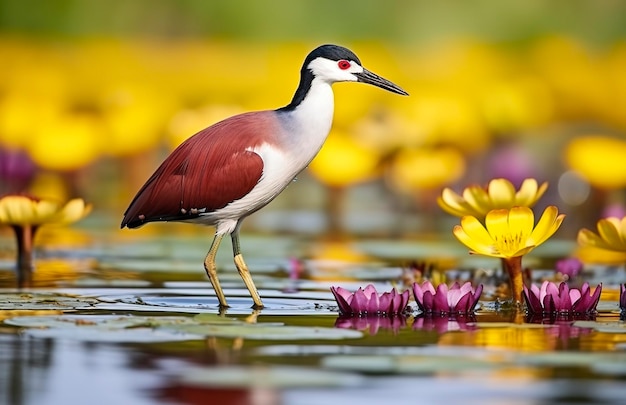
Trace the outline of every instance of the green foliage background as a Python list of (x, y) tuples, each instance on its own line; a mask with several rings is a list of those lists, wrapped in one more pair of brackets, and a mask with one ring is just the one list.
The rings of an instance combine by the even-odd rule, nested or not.
[(305, 1), (281, 0), (234, 0), (230, 1), (202, 0), (0, 0), (0, 32), (68, 36), (150, 36), (171, 37), (202, 36), (234, 38), (248, 40), (369, 40), (374, 39), (398, 42), (426, 41), (448, 36), (467, 36), (506, 42), (527, 41), (542, 35), (559, 33), (602, 44), (626, 36), (626, 2), (619, 0), (524, 0), (520, 1), (468, 0), (395, 0), (391, 1), (369, 0), (327, 0)]

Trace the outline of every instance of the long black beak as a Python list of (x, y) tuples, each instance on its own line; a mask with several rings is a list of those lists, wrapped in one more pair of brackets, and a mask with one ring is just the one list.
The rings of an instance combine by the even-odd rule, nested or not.
[(364, 68), (363, 72), (355, 74), (357, 77), (359, 82), (368, 83), (381, 88), (397, 94), (404, 95), (410, 95), (401, 88), (390, 81), (383, 78), (371, 72)]

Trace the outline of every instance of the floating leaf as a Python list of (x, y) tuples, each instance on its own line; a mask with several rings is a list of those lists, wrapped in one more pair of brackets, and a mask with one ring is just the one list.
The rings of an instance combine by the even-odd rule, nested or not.
[(10, 318), (18, 317), (33, 316), (61, 315), (64, 312), (60, 310), (31, 310), (26, 309), (22, 310), (0, 310), (0, 321)]
[[(173, 290), (164, 289), (154, 293), (149, 292), (140, 296), (130, 295), (107, 297), (122, 303), (136, 306), (133, 310), (150, 311), (189, 312), (194, 313), (218, 311), (218, 299), (213, 295), (208, 295), (208, 285), (207, 287), (207, 295), (198, 294), (196, 290), (187, 290), (183, 289)], [(336, 307), (318, 302), (324, 299), (330, 300), (332, 296), (330, 292), (290, 293), (285, 293), (273, 291), (262, 292), (264, 307), (260, 312), (266, 315), (296, 315), (329, 313), (335, 313)], [(247, 289), (230, 289), (226, 291), (229, 307), (224, 311), (229, 315), (250, 315), (252, 302)]]
[(226, 366), (222, 367), (200, 368), (187, 368), (180, 379), (183, 384), (210, 387), (247, 387), (280, 388), (327, 387), (355, 386), (362, 384), (362, 377), (354, 374), (307, 368), (278, 366), (265, 367), (261, 366), (244, 367), (236, 366)]
[(591, 328), (599, 332), (608, 333), (626, 333), (626, 323), (622, 322), (608, 322), (586, 321), (576, 321), (572, 326), (576, 327), (587, 328)]
[(172, 330), (155, 328), (162, 323), (180, 324), (194, 321), (188, 317), (152, 317), (105, 315), (62, 315), (60, 316), (34, 316), (18, 317), (4, 320), (5, 324), (27, 328), (24, 332), (27, 335), (35, 337), (56, 338), (97, 342), (151, 342), (193, 340), (203, 339), (201, 336), (183, 333)]
[(101, 301), (92, 297), (84, 297), (66, 294), (42, 293), (31, 292), (27, 293), (0, 293), (0, 310), (56, 310), (69, 311), (79, 309), (83, 309), (92, 308)]
[(596, 309), (599, 313), (614, 313), (618, 314), (620, 313), (619, 302), (615, 301), (600, 301), (597, 306)]
[(142, 316), (86, 315), (39, 316), (33, 317), (18, 317), (5, 320), (5, 324), (27, 328), (26, 334), (43, 337), (67, 338), (91, 341), (126, 341), (141, 342), (198, 339), (204, 337), (244, 338), (258, 340), (303, 340), (314, 339), (318, 340), (360, 338), (363, 334), (357, 331), (323, 327), (286, 326), (281, 323), (249, 323), (232, 318), (225, 318), (215, 314), (203, 314), (194, 318), (178, 316), (146, 317)]
[(163, 325), (162, 328), (170, 329), (184, 333), (214, 337), (231, 338), (235, 338), (240, 337), (253, 340), (322, 340), (355, 339), (360, 338), (364, 335), (360, 331), (322, 327), (291, 326), (287, 326), (280, 324), (268, 324), (264, 323), (252, 324), (244, 322), (230, 325), (222, 324), (203, 324), (191, 325), (187, 324), (175, 325)]
[(585, 352), (563, 351), (557, 352), (527, 353), (515, 357), (515, 363), (520, 364), (538, 366), (575, 367), (581, 367), (596, 366), (603, 363), (622, 362), (626, 362), (626, 354)]
[(622, 361), (604, 361), (597, 364), (591, 364), (592, 369), (596, 372), (602, 374), (614, 376), (619, 376), (623, 377), (626, 376), (626, 362)]
[(389, 356), (379, 355), (375, 356), (361, 355), (356, 356), (352, 355), (339, 355), (337, 356), (327, 356), (322, 359), (322, 365), (329, 368), (370, 373), (387, 373), (410, 374), (474, 371), (480, 369), (489, 369), (503, 365), (487, 359), (479, 359), (455, 356)]

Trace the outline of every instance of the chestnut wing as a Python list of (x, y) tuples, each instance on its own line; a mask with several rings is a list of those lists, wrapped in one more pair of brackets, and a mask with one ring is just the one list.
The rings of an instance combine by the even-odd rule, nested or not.
[[(208, 128), (190, 138), (173, 151), (139, 191), (126, 211), (121, 227), (134, 228), (153, 221), (167, 221), (191, 219), (203, 212), (211, 212), (224, 207), (231, 202), (243, 197), (255, 187), (261, 177), (263, 170), (263, 162), (260, 156), (247, 148), (254, 146), (252, 138), (225, 134), (220, 124)], [(236, 128), (228, 128), (231, 133)]]

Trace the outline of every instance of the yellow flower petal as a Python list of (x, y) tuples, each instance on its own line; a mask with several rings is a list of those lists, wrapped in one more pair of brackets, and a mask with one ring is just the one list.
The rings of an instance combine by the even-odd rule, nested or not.
[(0, 199), (0, 222), (7, 224), (15, 223), (16, 220), (25, 216), (23, 212), (27, 207), (23, 207), (19, 202), (21, 197), (13, 196), (8, 196)]
[(555, 206), (548, 206), (545, 210), (535, 228), (530, 236), (530, 238), (534, 244), (538, 245), (544, 242), (556, 232), (560, 226), (565, 216), (564, 214), (558, 215), (558, 208)]
[(622, 243), (619, 230), (621, 226), (620, 220), (616, 218), (605, 218), (597, 221), (597, 227), (600, 238), (605, 241), (607, 245), (615, 249), (622, 249)]
[[(478, 186), (470, 186), (463, 191), (463, 197), (467, 203), (475, 212), (480, 213), (483, 217), (491, 208), (491, 202), (489, 197), (486, 191), (482, 188)], [(472, 214), (468, 212), (468, 214)]]
[(461, 223), (454, 228), (454, 234), (458, 240), (470, 248), (473, 252), (493, 257), (510, 258), (525, 255), (552, 235), (559, 227), (565, 215), (558, 215), (556, 207), (550, 206), (543, 214), (538, 224), (534, 228), (534, 213), (529, 207), (514, 207), (510, 209), (498, 209), (492, 210), (486, 215), (484, 228), (477, 218), (468, 216), (462, 218)]
[(492, 208), (508, 208), (512, 207), (515, 202), (515, 189), (513, 185), (510, 181), (506, 179), (501, 178), (499, 179), (495, 179), (490, 181), (488, 188), (488, 192), (490, 199)]
[(529, 237), (533, 231), (534, 223), (534, 216), (533, 212), (530, 208), (526, 207), (514, 207), (510, 209), (508, 217), (509, 231), (513, 234), (519, 235), (519, 237), (525, 239)]
[(443, 210), (452, 215), (461, 217), (469, 214), (468, 211), (469, 206), (463, 198), (449, 188), (444, 188), (440, 197), (438, 197), (437, 201), (439, 205)]
[(8, 225), (40, 225), (50, 223), (70, 223), (82, 218), (89, 213), (91, 206), (85, 206), (84, 200), (78, 199), (72, 200), (62, 207), (57, 202), (49, 200), (36, 200), (26, 196), (16, 195), (9, 195), (0, 199), (0, 223)]
[(49, 221), (52, 216), (57, 212), (59, 208), (59, 204), (57, 202), (48, 200), (41, 200), (34, 203), (35, 213), (35, 219), (33, 219), (33, 223), (40, 224)]
[(511, 182), (506, 179), (501, 178), (491, 180), (486, 189), (475, 184), (464, 189), (462, 195), (458, 195), (448, 188), (443, 189), (441, 197), (437, 200), (443, 210), (453, 215), (459, 216), (470, 215), (475, 216), (480, 220), (484, 219), (488, 212), (495, 209), (509, 209), (516, 206), (532, 207), (545, 192), (548, 185), (545, 181), (540, 187), (535, 179), (525, 179), (517, 193)]
[(91, 210), (91, 205), (86, 205), (83, 199), (77, 198), (69, 201), (63, 208), (54, 218), (54, 222), (63, 223), (69, 223), (77, 221), (83, 218), (88, 215)]
[(509, 234), (509, 227), (508, 220), (509, 210), (505, 209), (496, 209), (490, 211), (487, 215), (485, 221), (486, 228), (489, 233), (493, 239)]
[(524, 180), (519, 190), (516, 194), (515, 198), (517, 206), (523, 206), (532, 207), (545, 192), (549, 184), (545, 181), (539, 188), (536, 179), (529, 178)]
[(463, 225), (456, 225), (453, 229), (453, 233), (458, 240), (470, 249), (470, 252), (484, 255), (498, 257), (496, 252), (494, 250), (493, 243), (489, 235), (480, 222), (475, 217), (464, 217)]
[(58, 205), (53, 202), (47, 201), (37, 201), (25, 196), (8, 195), (0, 199), (0, 222), (5, 224), (14, 225), (23, 225), (28, 224), (37, 225), (44, 221), (56, 211)]
[(492, 242), (492, 238), (482, 223), (476, 218), (472, 216), (466, 216), (461, 219), (461, 226), (468, 235), (474, 239), (484, 244), (489, 244)]
[(621, 219), (619, 228), (621, 236), (622, 241), (626, 244), (626, 217), (625, 217)]
[(601, 219), (597, 222), (598, 234), (584, 228), (579, 231), (578, 238), (579, 245), (596, 247), (602, 249), (617, 252), (622, 252), (626, 253), (626, 217), (620, 219), (612, 217)]
[(579, 231), (577, 238), (578, 245), (584, 246), (588, 246), (608, 250), (614, 250), (607, 243), (591, 230), (584, 228)]

